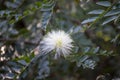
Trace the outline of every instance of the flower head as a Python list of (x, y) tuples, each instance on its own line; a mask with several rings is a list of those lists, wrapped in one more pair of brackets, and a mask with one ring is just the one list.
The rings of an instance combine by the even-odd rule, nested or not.
[(69, 55), (73, 46), (72, 43), (73, 41), (69, 35), (70, 34), (68, 34), (63, 31), (59, 30), (60, 31), (52, 31), (47, 34), (40, 43), (41, 45), (41, 49), (42, 53), (46, 53), (44, 54), (51, 52), (51, 51), (55, 51), (56, 52), (55, 57), (56, 58), (62, 55), (63, 56), (65, 57)]

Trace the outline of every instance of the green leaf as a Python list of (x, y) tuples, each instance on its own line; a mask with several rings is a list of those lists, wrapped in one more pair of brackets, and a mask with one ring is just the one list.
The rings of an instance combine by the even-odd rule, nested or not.
[(106, 17), (107, 16), (111, 16), (115, 15), (120, 14), (120, 9), (115, 9), (110, 11), (104, 16)]
[(100, 47), (96, 47), (93, 52), (93, 53), (97, 53), (100, 49)]
[(107, 7), (111, 6), (111, 3), (108, 1), (102, 1), (95, 3), (101, 6)]
[(91, 59), (87, 59), (87, 61), (86, 59), (83, 66), (82, 64), (83, 68), (89, 68), (94, 69), (94, 68), (96, 65), (96, 61), (95, 61)]
[(22, 60), (18, 60), (18, 63), (24, 66), (27, 66), (27, 62), (26, 61), (21, 59)]
[(53, 12), (54, 11), (52, 11), (55, 5), (55, 1), (53, 1), (51, 0), (51, 1), (45, 4), (43, 4), (43, 8), (42, 6), (41, 11), (43, 11), (41, 22), (41, 28), (44, 30), (46, 30), (46, 28), (48, 24), (50, 19)]
[(108, 18), (101, 24), (104, 25), (116, 19), (117, 17), (118, 16), (113, 16)]
[(29, 14), (30, 12), (31, 11), (27, 10), (23, 12), (24, 17), (25, 16)]
[(13, 19), (8, 22), (11, 24), (12, 24), (16, 21)]
[(34, 4), (38, 7), (41, 7), (42, 3), (41, 2), (37, 2)]
[(115, 25), (116, 24), (120, 22), (120, 15), (118, 15), (118, 16), (114, 21)]
[(82, 63), (90, 57), (86, 55), (84, 56), (80, 56), (79, 59), (76, 64), (77, 64), (78, 68), (79, 67), (84, 64)]
[(89, 52), (90, 48), (91, 47), (87, 47), (84, 49), (84, 53), (85, 53)]
[(98, 10), (94, 10), (89, 12), (88, 14), (100, 14), (104, 12), (105, 11), (100, 9)]
[(92, 17), (87, 19), (83, 21), (82, 20), (82, 24), (84, 24), (89, 23), (94, 21), (99, 17)]
[(11, 16), (10, 14), (14, 13), (12, 12), (14, 11), (8, 10), (1, 10), (0, 13), (0, 17), (4, 17), (8, 16), (6, 17)]

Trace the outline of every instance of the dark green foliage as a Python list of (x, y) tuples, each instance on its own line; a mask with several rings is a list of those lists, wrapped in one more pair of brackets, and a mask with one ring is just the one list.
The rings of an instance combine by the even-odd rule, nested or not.
[[(120, 48), (120, 1), (118, 0), (61, 0), (0, 0), (0, 80), (43, 80), (41, 79), (50, 80), (71, 80), (85, 80), (100, 80), (98, 79), (107, 80), (118, 80), (113, 78), (120, 77)], [(74, 42), (74, 47), (72, 51), (72, 54), (65, 58), (66, 59), (60, 58), (57, 60), (53, 60), (53, 55), (49, 54), (45, 55), (39, 54), (41, 53), (40, 49), (41, 45), (39, 44), (43, 36), (48, 32), (52, 30), (59, 30), (59, 29), (65, 31), (70, 34)]]

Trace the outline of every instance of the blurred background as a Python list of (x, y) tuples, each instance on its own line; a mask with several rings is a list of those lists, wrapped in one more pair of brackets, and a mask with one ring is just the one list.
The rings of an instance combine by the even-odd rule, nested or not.
[[(0, 80), (120, 80), (120, 0), (0, 0)], [(40, 47), (39, 43), (44, 35), (48, 32), (52, 30), (58, 30), (58, 29), (66, 31), (68, 33), (70, 33), (74, 41), (74, 48), (72, 53), (67, 59), (61, 58), (57, 60), (54, 60), (52, 55), (45, 57), (41, 57), (41, 59), (37, 59), (36, 56), (40, 53), (39, 48)], [(32, 58), (35, 65), (36, 66), (32, 65)]]

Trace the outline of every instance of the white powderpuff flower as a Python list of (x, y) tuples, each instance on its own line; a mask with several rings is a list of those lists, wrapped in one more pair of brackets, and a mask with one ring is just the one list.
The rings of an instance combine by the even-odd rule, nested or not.
[(70, 36), (70, 35), (61, 30), (57, 30), (59, 31), (52, 31), (47, 34), (40, 43), (41, 45), (41, 49), (42, 53), (46, 54), (52, 52), (50, 51), (55, 51), (55, 59), (61, 56), (61, 55), (65, 57), (69, 55), (73, 47), (72, 43), (73, 41)]

